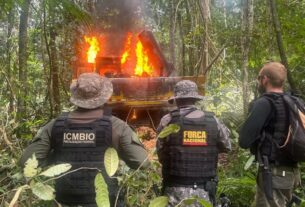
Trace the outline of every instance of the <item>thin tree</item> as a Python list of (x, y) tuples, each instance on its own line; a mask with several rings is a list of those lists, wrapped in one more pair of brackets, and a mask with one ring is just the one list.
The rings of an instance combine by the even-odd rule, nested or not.
[(203, 58), (201, 68), (202, 66), (202, 74), (205, 74), (209, 63), (209, 27), (211, 15), (210, 12), (210, 0), (201, 0), (201, 9), (204, 22), (204, 28), (205, 32), (203, 44), (204, 49), (203, 52)]
[(274, 0), (269, 0), (269, 4), (274, 28), (276, 34), (277, 44), (279, 51), (281, 60), (287, 69), (288, 74), (287, 75), (288, 80), (290, 87), (292, 91), (297, 93), (298, 91), (297, 87), (292, 78), (291, 73), (289, 69), (289, 66), (287, 58), (283, 44), (281, 28), (281, 26), (277, 11), (276, 5), (276, 1)]
[(243, 85), (242, 89), (243, 93), (243, 106), (244, 114), (246, 115), (248, 111), (249, 97), (249, 88), (248, 84), (249, 80), (248, 70), (249, 64), (249, 54), (252, 36), (253, 31), (254, 13), (253, 4), (253, 0), (244, 0), (246, 1), (241, 1), (242, 3), (241, 16), (241, 51), (242, 55), (241, 66), (243, 77), (242, 83)]
[(27, 51), (28, 33), (27, 28), (28, 30), (28, 21), (29, 13), (30, 1), (32, 0), (25, 0), (22, 2), (21, 9), (20, 17), (19, 32), (19, 37), (18, 41), (19, 49), (18, 57), (19, 61), (19, 89), (18, 102), (17, 109), (19, 118), (23, 118), (26, 114), (26, 110), (27, 88), (27, 63), (28, 55)]
[(56, 30), (55, 9), (55, 7), (54, 2), (50, 1), (49, 1), (49, 6), (50, 24), (49, 28), (50, 38), (49, 46), (50, 48), (50, 76), (51, 74), (52, 97), (54, 106), (54, 110), (55, 114), (56, 115), (60, 113), (60, 105), (61, 105), (60, 101), (60, 97), (59, 76), (59, 71), (57, 54), (56, 39), (57, 35)]

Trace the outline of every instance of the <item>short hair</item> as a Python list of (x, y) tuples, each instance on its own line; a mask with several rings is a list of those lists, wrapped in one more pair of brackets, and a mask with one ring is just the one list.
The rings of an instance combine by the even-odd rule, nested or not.
[(287, 77), (287, 71), (284, 65), (278, 62), (269, 62), (265, 64), (264, 65), (261, 70), (260, 75), (264, 75), (268, 77), (270, 81), (270, 84), (274, 87), (283, 87), (284, 85), (284, 83)]

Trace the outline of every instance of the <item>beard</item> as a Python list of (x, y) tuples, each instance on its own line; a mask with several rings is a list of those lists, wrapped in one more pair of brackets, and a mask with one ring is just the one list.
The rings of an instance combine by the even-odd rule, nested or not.
[(265, 93), (266, 91), (266, 89), (262, 83), (259, 83), (258, 86), (258, 93), (261, 95)]

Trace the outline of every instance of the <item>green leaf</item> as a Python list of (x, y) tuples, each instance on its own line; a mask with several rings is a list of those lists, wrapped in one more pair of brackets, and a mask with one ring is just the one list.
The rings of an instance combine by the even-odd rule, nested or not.
[(98, 207), (110, 207), (109, 195), (108, 191), (108, 187), (101, 173), (98, 173), (95, 178), (95, 185), (96, 199), (96, 203)]
[(212, 204), (209, 202), (203, 199), (197, 199), (198, 202), (204, 207), (212, 207)]
[(55, 191), (51, 186), (43, 184), (44, 183), (37, 183), (32, 186), (32, 190), (33, 194), (34, 194), (39, 198), (43, 200), (53, 200), (55, 197), (54, 193)]
[(244, 167), (244, 170), (248, 170), (254, 161), (255, 160), (255, 156), (253, 154), (247, 161)]
[(43, 172), (38, 175), (42, 175), (48, 177), (53, 177), (61, 174), (65, 172), (66, 172), (71, 169), (72, 165), (67, 163), (63, 164), (60, 164), (53, 166), (49, 168)]
[(105, 153), (104, 158), (104, 162), (105, 168), (107, 173), (110, 177), (114, 175), (118, 168), (119, 164), (119, 158), (117, 152), (114, 148), (108, 148)]
[(183, 203), (187, 205), (190, 205), (194, 203), (197, 199), (195, 198), (188, 198), (184, 200), (183, 199)]
[(167, 126), (159, 133), (158, 138), (164, 138), (168, 136), (173, 133), (176, 133), (180, 131), (180, 126), (176, 124), (170, 124)]
[(35, 153), (32, 156), (32, 158), (30, 158), (26, 161), (24, 169), (24, 173), (25, 177), (30, 178), (31, 178), (38, 174), (38, 162), (36, 158)]
[(161, 196), (157, 197), (151, 201), (150, 200), (149, 207), (163, 207), (167, 206), (168, 202), (168, 200), (169, 200), (167, 196)]

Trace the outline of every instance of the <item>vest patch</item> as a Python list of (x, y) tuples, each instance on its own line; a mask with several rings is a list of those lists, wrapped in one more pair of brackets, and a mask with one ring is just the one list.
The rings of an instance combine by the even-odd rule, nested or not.
[(196, 146), (207, 146), (207, 140), (206, 131), (183, 131), (183, 145)]
[(63, 134), (63, 139), (62, 137), (63, 143), (63, 147), (95, 147), (96, 145), (96, 134), (94, 130), (65, 130)]

